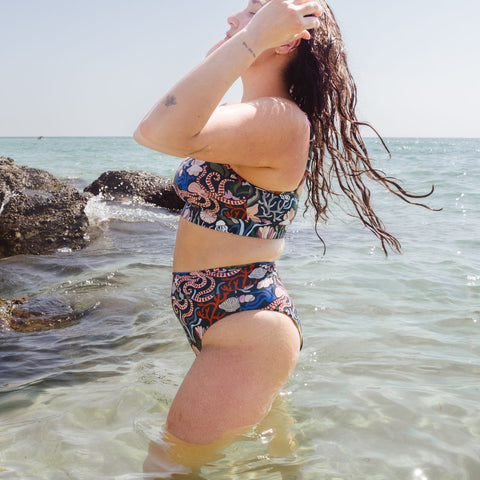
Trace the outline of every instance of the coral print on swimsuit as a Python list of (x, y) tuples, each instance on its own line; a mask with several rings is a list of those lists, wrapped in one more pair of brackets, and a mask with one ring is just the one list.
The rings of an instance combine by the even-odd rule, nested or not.
[(298, 191), (288, 192), (273, 192), (259, 188), (240, 177), (230, 166), (197, 160), (190, 158), (183, 161), (177, 171), (174, 182), (174, 186), (177, 193), (186, 203), (182, 213), (183, 218), (193, 223), (212, 229), (245, 236), (264, 238), (283, 238), (288, 227), (295, 217), (298, 207)]
[(297, 311), (280, 279), (274, 262), (262, 262), (243, 266), (233, 267), (216, 268), (194, 272), (173, 273), (172, 292), (171, 298), (173, 309), (181, 323), (193, 348), (196, 352), (201, 350), (201, 341), (204, 333), (212, 324), (228, 315), (236, 312), (261, 309), (281, 312), (292, 318), (300, 330), (300, 322)]

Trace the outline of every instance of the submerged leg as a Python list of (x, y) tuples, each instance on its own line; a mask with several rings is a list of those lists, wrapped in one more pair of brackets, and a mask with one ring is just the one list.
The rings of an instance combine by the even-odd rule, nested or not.
[[(226, 317), (209, 328), (203, 338), (203, 347), (186, 376), (172, 404), (166, 423), (169, 460), (197, 469), (204, 463), (210, 461), (240, 433), (261, 421), (269, 411), (273, 401), (292, 372), (296, 364), (300, 347), (300, 336), (297, 328), (290, 318), (278, 312), (262, 311), (247, 311)], [(162, 448), (162, 456), (166, 448), (151, 446), (149, 457), (155, 456), (155, 449)]]
[(262, 311), (247, 311), (228, 316), (215, 324), (203, 336), (203, 347), (185, 378), (173, 402), (167, 419), (166, 430), (183, 441), (195, 444), (208, 444), (235, 430), (255, 425), (267, 414), (274, 399), (292, 372), (296, 364), (300, 347), (300, 338), (297, 328), (290, 318), (278, 312)]
[[(171, 480), (175, 478), (189, 480), (206, 480), (200, 473), (202, 466), (221, 460), (224, 456), (222, 450), (236, 440), (235, 435), (231, 433), (208, 445), (199, 445), (183, 442), (166, 433), (160, 442), (150, 442), (149, 451), (144, 464), (144, 473), (155, 473), (155, 480)], [(297, 443), (291, 429), (294, 419), (289, 415), (285, 401), (279, 394), (275, 399), (269, 413), (255, 426), (255, 432), (260, 435), (269, 437), (268, 452), (272, 459), (289, 457), (294, 453), (297, 447)], [(300, 478), (301, 468), (298, 463), (288, 464), (282, 463), (270, 467), (281, 474), (283, 478)]]

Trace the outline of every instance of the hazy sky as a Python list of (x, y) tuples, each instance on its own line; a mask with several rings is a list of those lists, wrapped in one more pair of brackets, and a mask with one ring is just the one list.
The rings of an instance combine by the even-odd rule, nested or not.
[[(228, 15), (244, 7), (243, 0), (0, 0), (0, 136), (51, 136), (130, 135), (145, 112), (179, 77), (195, 65), (215, 42), (224, 37)], [(478, 91), (480, 86), (480, 2), (476, 0), (443, 1), (439, 0), (331, 0), (331, 4), (342, 29), (359, 94), (358, 117), (374, 124), (383, 136), (447, 136), (480, 137), (480, 96)], [(227, 98), (233, 100), (241, 94), (238, 83)]]

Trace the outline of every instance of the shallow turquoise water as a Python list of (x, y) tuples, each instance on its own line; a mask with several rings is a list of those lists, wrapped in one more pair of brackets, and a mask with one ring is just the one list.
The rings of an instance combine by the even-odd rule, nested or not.
[[(290, 429), (299, 447), (287, 457), (271, 453), (271, 431), (266, 427), (250, 433), (227, 449), (225, 457), (204, 468), (201, 478), (272, 479), (480, 479), (480, 254), (480, 192), (480, 139), (388, 139), (394, 158), (387, 160), (376, 141), (369, 142), (381, 169), (403, 180), (406, 186), (417, 192), (427, 191), (433, 182), (437, 190), (429, 203), (444, 210), (438, 213), (406, 205), (378, 191), (376, 204), (386, 223), (401, 240), (405, 253), (385, 259), (374, 237), (336, 207), (331, 222), (320, 230), (328, 248), (325, 258), (309, 217), (299, 215), (290, 233), (285, 254), (278, 263), (283, 279), (296, 301), (304, 326), (305, 343), (296, 372), (283, 390), (282, 399), (289, 416), (295, 420)], [(10, 298), (25, 295), (49, 295), (95, 309), (68, 329), (25, 334), (0, 330), (0, 479), (140, 479), (149, 441), (158, 438), (172, 398), (193, 358), (168, 301), (171, 259), (177, 217), (155, 207), (92, 200), (89, 205), (90, 220), (102, 233), (85, 251), (36, 257), (22, 256), (0, 260), (0, 298)], [(18, 163), (45, 169), (82, 187), (106, 170), (141, 169), (172, 176), (177, 160), (140, 148), (129, 138), (0, 139), (0, 155), (13, 157)]]

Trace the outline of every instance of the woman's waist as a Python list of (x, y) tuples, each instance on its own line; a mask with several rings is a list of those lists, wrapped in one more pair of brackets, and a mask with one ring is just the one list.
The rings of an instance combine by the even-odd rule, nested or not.
[(278, 259), (283, 251), (284, 245), (284, 239), (265, 239), (245, 237), (229, 233), (212, 230), (193, 224), (181, 218), (179, 223), (173, 263), (173, 270), (177, 272), (195, 271), (213, 268), (262, 262), (272, 262)]

